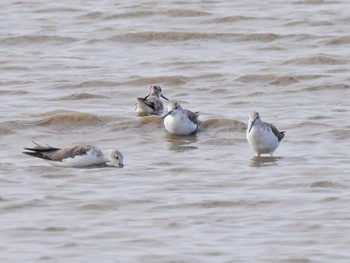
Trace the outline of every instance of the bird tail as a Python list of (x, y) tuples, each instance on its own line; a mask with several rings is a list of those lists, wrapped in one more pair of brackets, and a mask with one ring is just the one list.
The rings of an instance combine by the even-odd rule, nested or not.
[[(49, 159), (41, 152), (33, 152), (25, 151), (21, 153), (25, 154), (35, 157), (43, 159)], [(25, 148), (26, 150), (30, 150), (29, 148)]]
[(285, 135), (285, 131), (283, 131), (279, 133), (282, 135), (281, 141), (283, 139)]
[(46, 154), (47, 153), (59, 150), (59, 148), (55, 148), (48, 145), (46, 146), (39, 145), (39, 144), (33, 141), (33, 142), (36, 146), (33, 148), (23, 148), (28, 151), (21, 152), (23, 153), (34, 157), (45, 159), (49, 159)]

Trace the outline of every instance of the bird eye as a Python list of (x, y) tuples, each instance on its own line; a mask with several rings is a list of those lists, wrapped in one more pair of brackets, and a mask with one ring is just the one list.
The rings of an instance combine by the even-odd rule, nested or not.
[(119, 156), (116, 155), (115, 157), (118, 161), (119, 160)]

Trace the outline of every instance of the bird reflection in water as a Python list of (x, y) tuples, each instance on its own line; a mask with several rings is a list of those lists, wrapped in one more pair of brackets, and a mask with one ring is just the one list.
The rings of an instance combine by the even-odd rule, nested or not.
[(257, 156), (255, 156), (251, 158), (250, 163), (249, 165), (253, 167), (262, 167), (273, 166), (277, 166), (282, 158), (283, 157), (277, 157), (265, 156), (261, 157)]
[(180, 136), (171, 134), (166, 134), (165, 138), (166, 148), (172, 151), (178, 152), (182, 152), (186, 151), (195, 150), (199, 148), (197, 146), (193, 146), (193, 144), (197, 142), (197, 139), (195, 135), (184, 136)]

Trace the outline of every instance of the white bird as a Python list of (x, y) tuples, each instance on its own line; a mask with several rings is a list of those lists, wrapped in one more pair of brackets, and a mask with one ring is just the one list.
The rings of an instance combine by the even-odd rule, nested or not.
[(198, 117), (198, 112), (194, 113), (188, 110), (182, 108), (180, 104), (176, 102), (170, 102), (168, 105), (168, 112), (163, 116), (165, 129), (171, 134), (180, 135), (187, 135), (194, 134), (198, 129), (199, 124)]
[(33, 142), (36, 146), (33, 148), (23, 148), (28, 151), (22, 153), (39, 158), (43, 159), (48, 162), (54, 166), (77, 167), (101, 166), (105, 165), (123, 167), (123, 157), (122, 153), (114, 149), (102, 150), (97, 147), (92, 145), (78, 144), (66, 146), (61, 148), (57, 148), (49, 146), (42, 146), (34, 142)]
[(270, 156), (273, 156), (273, 153), (279, 145), (281, 141), (284, 137), (285, 132), (281, 132), (277, 130), (277, 129), (274, 125), (262, 121), (259, 115), (259, 113), (254, 111), (248, 115), (248, 126), (246, 134), (247, 140), (250, 145), (257, 153), (259, 158), (261, 154), (270, 154)]
[(149, 92), (147, 96), (143, 98), (139, 97), (137, 99), (135, 110), (135, 112), (141, 115), (150, 115), (148, 114), (154, 115), (158, 115), (162, 114), (163, 110), (163, 104), (160, 98), (161, 97), (168, 101), (168, 99), (162, 94), (162, 90), (160, 86), (154, 85), (152, 85), (149, 90)]

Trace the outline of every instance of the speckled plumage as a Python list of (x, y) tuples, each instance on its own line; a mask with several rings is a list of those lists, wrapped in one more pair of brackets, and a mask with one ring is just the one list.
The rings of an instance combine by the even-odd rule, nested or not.
[(44, 146), (35, 143), (36, 146), (33, 148), (23, 148), (28, 151), (22, 153), (32, 156), (43, 159), (47, 161), (51, 164), (55, 166), (79, 167), (83, 167), (100, 165), (104, 165), (110, 163), (116, 166), (123, 167), (123, 155), (118, 151), (113, 149), (107, 150), (102, 150), (95, 146), (91, 145), (79, 144), (71, 145), (60, 148), (52, 147), (48, 145)]

